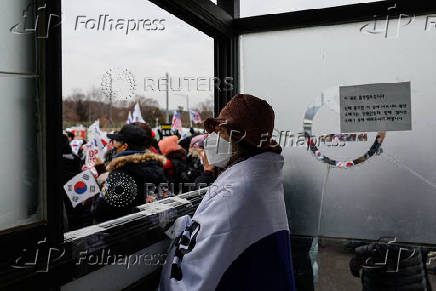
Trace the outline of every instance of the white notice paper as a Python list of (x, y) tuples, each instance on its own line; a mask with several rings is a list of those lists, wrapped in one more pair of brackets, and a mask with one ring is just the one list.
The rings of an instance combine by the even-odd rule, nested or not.
[(402, 131), (411, 130), (411, 89), (410, 82), (403, 82), (401, 83), (385, 83), (371, 84), (352, 86), (344, 86), (340, 87), (340, 103), (341, 133), (366, 132), (393, 131)]

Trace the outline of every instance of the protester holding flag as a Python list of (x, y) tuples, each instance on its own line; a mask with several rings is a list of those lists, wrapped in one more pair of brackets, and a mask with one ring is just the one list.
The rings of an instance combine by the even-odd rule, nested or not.
[(147, 150), (145, 146), (151, 142), (142, 128), (132, 125), (126, 125), (117, 133), (107, 135), (110, 139), (114, 140), (114, 146), (116, 153), (107, 167), (109, 174), (102, 188), (100, 197), (97, 201), (95, 212), (95, 218), (97, 222), (113, 219), (132, 213), (134, 207), (146, 203), (146, 196), (151, 192), (155, 193), (158, 184), (167, 182), (162, 165), (165, 161), (164, 157)]
[(284, 162), (281, 152), (281, 147), (271, 139), (274, 122), (274, 112), (267, 102), (251, 95), (240, 94), (235, 96), (222, 110), (217, 119), (210, 118), (205, 121), (205, 128), (210, 134), (205, 141), (205, 153), (210, 164), (224, 169), (205, 195), (192, 218), (184, 216), (176, 220), (175, 239), (161, 276), (160, 290), (295, 290), (291, 257), (290, 234), (284, 201), (283, 178), (282, 170)]
[[(92, 201), (90, 200), (77, 204), (71, 200), (69, 195), (68, 197), (68, 186), (65, 192), (63, 199), (65, 208), (65, 213), (67, 221), (64, 225), (65, 231), (69, 231), (78, 229), (92, 224), (93, 218), (91, 211)], [(73, 153), (68, 141), (67, 136), (63, 135), (62, 137), (63, 143), (62, 151), (63, 173), (63, 178), (62, 185), (64, 185), (74, 177), (81, 173), (82, 162), (78, 156)], [(71, 192), (75, 191), (74, 187), (76, 183), (71, 187)]]

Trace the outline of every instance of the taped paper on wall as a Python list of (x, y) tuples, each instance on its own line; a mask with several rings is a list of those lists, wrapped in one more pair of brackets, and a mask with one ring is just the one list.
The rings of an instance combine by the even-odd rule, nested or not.
[(411, 91), (410, 82), (404, 82), (400, 83), (385, 83), (371, 84), (352, 86), (344, 86), (340, 87), (340, 124), (342, 133), (365, 132), (394, 131), (404, 131), (411, 130)]

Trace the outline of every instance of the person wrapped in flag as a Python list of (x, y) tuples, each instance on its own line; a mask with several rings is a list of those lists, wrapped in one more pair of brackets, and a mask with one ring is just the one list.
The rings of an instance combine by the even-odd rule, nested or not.
[(282, 170), (284, 163), (280, 146), (271, 139), (274, 125), (274, 112), (268, 102), (250, 95), (240, 94), (235, 96), (222, 110), (218, 118), (209, 118), (203, 123), (209, 135), (204, 142), (204, 150), (210, 164), (223, 170), (208, 190), (193, 216), (183, 216), (177, 219), (171, 232), (175, 237), (161, 275), (159, 290), (295, 290), (291, 255), (290, 234), (284, 201), (283, 178)]

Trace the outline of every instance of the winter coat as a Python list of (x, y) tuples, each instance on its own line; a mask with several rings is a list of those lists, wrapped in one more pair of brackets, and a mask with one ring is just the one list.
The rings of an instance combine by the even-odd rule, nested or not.
[(107, 167), (109, 174), (107, 179), (102, 186), (100, 197), (97, 201), (95, 212), (95, 218), (97, 222), (100, 222), (120, 217), (132, 213), (136, 206), (146, 203), (146, 197), (150, 192), (155, 192), (160, 183), (167, 183), (162, 164), (165, 163), (165, 157), (151, 152), (130, 152), (126, 151), (121, 155), (116, 155)]
[(224, 171), (209, 188), (193, 217), (183, 216), (176, 221), (175, 240), (162, 271), (160, 286), (160, 291), (175, 290), (179, 291), (201, 290), (295, 290), (292, 267), (289, 228), (284, 201), (283, 178), (283, 157), (276, 153), (266, 152), (237, 163)]

